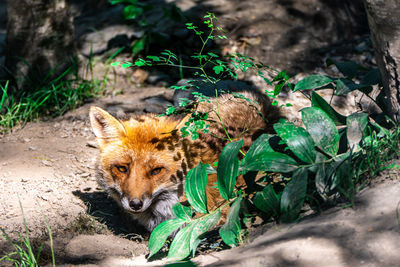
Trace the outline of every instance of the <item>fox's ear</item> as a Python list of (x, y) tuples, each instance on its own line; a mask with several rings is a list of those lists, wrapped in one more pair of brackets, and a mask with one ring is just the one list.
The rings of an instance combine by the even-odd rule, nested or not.
[(89, 113), (92, 129), (95, 135), (99, 139), (103, 139), (103, 140), (119, 138), (125, 135), (125, 131), (124, 127), (120, 121), (119, 121), (110, 114), (102, 109), (101, 108), (92, 106)]

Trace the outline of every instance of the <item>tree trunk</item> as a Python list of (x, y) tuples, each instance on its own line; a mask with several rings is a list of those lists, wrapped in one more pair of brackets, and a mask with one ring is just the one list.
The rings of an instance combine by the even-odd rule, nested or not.
[(380, 0), (363, 0), (366, 8), (371, 34), (371, 39), (374, 47), (376, 60), (381, 74), (385, 95), (386, 93), (386, 111), (389, 115), (396, 123), (400, 122), (400, 0), (388, 0), (384, 1)]
[(74, 31), (72, 18), (68, 13), (66, 0), (7, 0), (8, 16), (6, 45), (6, 60), (5, 65), (8, 71), (15, 83), (17, 89), (21, 92), (24, 90), (32, 90), (54, 78), (67, 68), (72, 63), (72, 59), (75, 54), (74, 39)]

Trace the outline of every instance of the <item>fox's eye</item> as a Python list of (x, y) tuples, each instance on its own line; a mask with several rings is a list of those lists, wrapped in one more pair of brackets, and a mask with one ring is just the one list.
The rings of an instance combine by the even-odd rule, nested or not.
[(122, 173), (126, 173), (128, 170), (129, 169), (125, 166), (121, 165), (116, 165), (115, 167), (118, 171)]
[(152, 176), (156, 175), (160, 173), (162, 169), (162, 167), (160, 167), (152, 169), (150, 173)]

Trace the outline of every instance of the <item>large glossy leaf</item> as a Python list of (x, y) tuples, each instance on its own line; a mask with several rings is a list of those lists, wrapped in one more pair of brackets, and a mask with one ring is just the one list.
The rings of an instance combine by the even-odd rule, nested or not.
[(336, 188), (340, 182), (341, 178), (343, 178), (341, 174), (343, 173), (341, 169), (348, 164), (343, 165), (349, 157), (349, 153), (345, 153), (336, 157), (331, 161), (327, 162), (323, 162), (317, 165), (317, 170), (315, 178), (315, 185), (318, 193), (324, 198), (331, 194), (332, 190)]
[(171, 234), (172, 232), (176, 230), (180, 227), (185, 223), (185, 221), (179, 218), (173, 218), (175, 219), (167, 220), (161, 223), (155, 228), (151, 234), (149, 241), (149, 247), (150, 253), (149, 257), (150, 257), (156, 253), (161, 249), (164, 244), (166, 240)]
[(365, 132), (368, 122), (368, 114), (364, 113), (354, 113), (347, 117), (347, 138), (350, 148), (354, 149), (357, 148), (362, 139), (365, 134)]
[(381, 82), (381, 78), (380, 74), (379, 69), (375, 68), (373, 68), (363, 76), (360, 82), (361, 84), (368, 85), (373, 85), (377, 84)]
[(243, 172), (250, 171), (263, 171), (278, 172), (287, 173), (292, 171), (297, 168), (298, 164), (294, 159), (287, 155), (282, 153), (276, 152), (263, 152), (252, 158), (252, 160), (247, 161), (242, 167)]
[(320, 95), (315, 92), (313, 92), (312, 95), (312, 105), (313, 107), (317, 107), (321, 109), (328, 114), (329, 117), (334, 121), (336, 125), (345, 125), (346, 123), (346, 117), (340, 114), (333, 109)]
[(268, 184), (261, 192), (257, 192), (253, 201), (254, 205), (259, 209), (264, 212), (268, 214), (272, 214), (272, 216), (275, 216), (279, 214), (280, 203), (280, 199), (279, 195), (277, 195), (273, 188), (272, 184)]
[(219, 233), (223, 241), (228, 245), (232, 247), (237, 245), (238, 240), (240, 235), (241, 223), (240, 225), (239, 214), (242, 198), (241, 194), (233, 203), (229, 211), (226, 223), (220, 228)]
[(358, 64), (353, 61), (347, 61), (343, 62), (334, 62), (334, 63), (341, 73), (345, 75), (346, 77), (351, 78), (352, 78), (357, 75), (358, 69)]
[(196, 249), (200, 242), (201, 241), (199, 237), (200, 237), (205, 233), (219, 221), (220, 217), (220, 212), (218, 209), (218, 211), (202, 217), (198, 219), (192, 230), (190, 241), (190, 250), (192, 251), (192, 255), (194, 256)]
[(251, 161), (252, 159), (253, 158), (264, 152), (275, 152), (272, 148), (269, 143), (269, 139), (274, 135), (265, 134), (263, 134), (257, 138), (252, 144), (246, 154), (243, 160), (243, 163), (247, 161)]
[(285, 187), (282, 194), (281, 199), (281, 220), (285, 222), (289, 222), (293, 221), (297, 218), (300, 211), (303, 205), (306, 194), (307, 188), (308, 170), (305, 168), (301, 168), (294, 172), (291, 180)]
[(298, 158), (304, 162), (309, 163), (315, 162), (316, 156), (316, 152), (314, 148), (314, 143), (309, 133), (303, 128), (297, 126), (292, 123), (288, 122), (283, 122), (274, 124), (274, 128), (278, 135), (283, 139), (290, 149)]
[(337, 129), (334, 123), (330, 117), (323, 111), (319, 108), (313, 107), (308, 107), (301, 110), (303, 123), (314, 141), (315, 144), (326, 153), (332, 156), (336, 155), (338, 151), (339, 147), (339, 141), (340, 137)]
[(206, 188), (208, 179), (207, 172), (207, 165), (200, 162), (197, 166), (189, 171), (186, 177), (185, 184), (185, 194), (189, 202), (195, 210), (201, 213), (208, 213), (207, 206)]
[(335, 95), (344, 95), (349, 93), (355, 90), (361, 90), (367, 92), (371, 90), (371, 87), (367, 85), (361, 84), (357, 84), (352, 81), (348, 79), (345, 79), (341, 78), (335, 81), (336, 85)]
[(185, 221), (190, 221), (192, 217), (193, 213), (192, 209), (189, 207), (185, 206), (180, 203), (178, 203), (174, 205), (172, 209), (174, 215), (179, 218)]
[(329, 77), (321, 75), (311, 75), (297, 82), (293, 90), (294, 92), (297, 91), (311, 89), (319, 88), (323, 86), (327, 85), (332, 82), (332, 78), (331, 80)]
[(173, 240), (169, 249), (168, 256), (169, 260), (176, 260), (174, 261), (182, 260), (186, 258), (190, 255), (190, 243), (191, 233), (193, 229), (197, 222), (197, 220), (193, 220), (195, 221), (190, 222), (187, 226), (179, 231)]
[(234, 189), (239, 170), (239, 164), (238, 155), (239, 151), (243, 144), (243, 140), (238, 141), (230, 143), (225, 146), (219, 158), (217, 172), (218, 177), (217, 182), (219, 191), (222, 197), (227, 200), (235, 196)]

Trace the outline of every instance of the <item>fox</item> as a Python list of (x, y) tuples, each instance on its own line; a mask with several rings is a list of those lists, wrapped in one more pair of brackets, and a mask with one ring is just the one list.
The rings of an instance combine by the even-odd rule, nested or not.
[[(270, 99), (262, 93), (250, 92), (241, 92), (240, 97), (228, 93), (197, 104), (195, 112), (208, 113), (209, 133), (199, 133), (199, 138), (194, 140), (189, 136), (184, 138), (179, 132), (188, 120), (188, 116), (181, 118), (169, 116), (159, 116), (155, 114), (134, 115), (125, 120), (118, 119), (99, 107), (91, 106), (89, 114), (92, 130), (96, 138), (100, 152), (98, 163), (97, 183), (132, 217), (151, 233), (157, 225), (166, 220), (173, 218), (172, 207), (179, 202), (183, 203), (187, 202), (184, 192), (185, 178), (189, 170), (201, 162), (211, 164), (217, 161), (225, 145), (230, 141), (244, 140), (243, 150), (246, 151), (254, 140), (263, 133), (273, 133), (272, 125), (281, 117), (279, 109), (271, 104)], [(207, 205), (209, 210), (216, 208), (223, 200), (215, 186), (217, 178), (215, 174), (210, 174), (208, 178), (207, 191)]]

